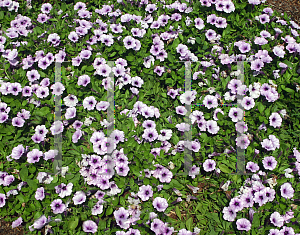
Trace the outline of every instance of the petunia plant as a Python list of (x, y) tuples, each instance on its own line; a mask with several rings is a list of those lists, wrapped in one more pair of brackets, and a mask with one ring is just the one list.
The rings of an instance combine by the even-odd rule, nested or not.
[[(1, 25), (0, 46), (1, 60), (0, 133), (0, 217), (8, 216), (13, 228), (21, 226), (32, 234), (41, 234), (42, 228), (53, 234), (165, 234), (191, 235), (202, 234), (300, 234), (299, 223), (300, 170), (299, 123), (300, 26), (285, 14), (281, 15), (265, 5), (263, 0), (245, 0), (155, 1), (75, 1), (73, 5), (55, 1), (47, 2), (0, 0), (0, 21)], [(237, 171), (242, 164), (244, 172)], [(63, 164), (57, 168), (56, 160)]]

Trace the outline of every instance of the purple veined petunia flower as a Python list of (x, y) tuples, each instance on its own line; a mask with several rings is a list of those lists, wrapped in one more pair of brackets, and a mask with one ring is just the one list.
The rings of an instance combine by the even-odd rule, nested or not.
[(254, 173), (259, 170), (259, 167), (257, 163), (252, 162), (248, 162), (246, 166), (246, 169), (249, 170)]
[(44, 141), (44, 139), (43, 135), (42, 135), (35, 133), (31, 138), (35, 143), (39, 143), (43, 141)]
[(95, 107), (97, 102), (94, 96), (88, 96), (90, 97), (86, 97), (83, 102), (84, 109), (86, 109), (90, 111), (90, 110), (94, 110)]
[(85, 50), (81, 51), (79, 56), (80, 56), (81, 59), (89, 59), (92, 53), (90, 50)]
[(32, 94), (32, 88), (28, 86), (24, 86), (26, 87), (23, 87), (22, 94), (24, 97), (30, 97)]
[(293, 198), (294, 194), (294, 190), (290, 183), (283, 183), (285, 184), (281, 185), (280, 192), (281, 190), (281, 196), (285, 198), (285, 199), (289, 199)]
[(270, 228), (269, 233), (268, 235), (281, 235), (281, 232), (277, 229), (271, 229)]
[(12, 222), (12, 228), (15, 228), (20, 226), (23, 222), (23, 221), (22, 217), (19, 217), (18, 219)]
[(204, 163), (203, 162), (203, 167), (206, 172), (209, 172), (215, 170), (216, 164), (216, 162), (215, 161), (210, 159), (206, 159)]
[(131, 36), (126, 36), (123, 40), (124, 45), (126, 49), (132, 49), (136, 46), (135, 39)]
[(44, 70), (50, 65), (50, 61), (45, 57), (43, 58), (41, 58), (38, 62), (38, 67)]
[(266, 39), (262, 37), (257, 37), (256, 35), (254, 42), (256, 44), (261, 46), (262, 45), (268, 44), (268, 40), (266, 40)]
[(48, 222), (48, 220), (45, 215), (43, 215), (33, 223), (33, 227), (36, 229), (40, 229), (44, 227)]
[(79, 87), (81, 85), (85, 87), (89, 84), (91, 79), (90, 78), (88, 75), (82, 75), (80, 76), (79, 76), (77, 85), (78, 83)]
[(158, 138), (158, 134), (156, 130), (157, 129), (151, 128), (153, 129), (145, 129), (143, 134), (142, 137), (147, 140), (147, 141), (152, 142)]
[(146, 186), (144, 185), (139, 188), (138, 196), (142, 199), (140, 200), (145, 201), (149, 200), (149, 197), (150, 199), (153, 195), (152, 187), (149, 185)]
[(164, 224), (160, 219), (154, 218), (152, 222), (151, 223), (151, 230), (155, 232), (156, 233), (160, 233), (161, 228), (165, 225)]
[(205, 26), (204, 22), (201, 18), (197, 18), (193, 21), (195, 22), (195, 27), (199, 30), (203, 29)]
[(196, 176), (197, 175), (199, 175), (200, 171), (200, 167), (196, 167), (196, 165), (193, 165), (190, 170), (189, 172), (189, 176), (194, 179)]
[(21, 158), (22, 154), (23, 155), (25, 151), (25, 149), (22, 144), (17, 145), (19, 146), (13, 148), (12, 152), (11, 157), (12, 158), (17, 160)]
[(253, 61), (251, 61), (251, 70), (260, 71), (263, 66), (264, 68), (264, 64), (261, 59), (257, 59)]
[(23, 112), (19, 112), (18, 111), (17, 116), (22, 118), (26, 120), (28, 120), (29, 119), (31, 115), (30, 116), (30, 111), (28, 111), (24, 109), (20, 110)]
[(253, 98), (251, 97), (245, 96), (242, 101), (241, 104), (242, 105), (244, 109), (248, 110), (252, 109), (255, 105), (255, 102)]
[(129, 212), (122, 207), (120, 208), (113, 213), (116, 220), (118, 221), (122, 220), (120, 221), (124, 221), (128, 220), (129, 216)]
[(72, 58), (72, 66), (76, 66), (77, 67), (81, 64), (82, 60), (80, 56), (76, 56), (78, 57)]
[(185, 116), (185, 115), (187, 112), (186, 108), (183, 106), (177, 106), (176, 108), (176, 112), (177, 114)]
[(237, 229), (241, 231), (241, 230), (248, 231), (251, 229), (251, 223), (248, 219), (242, 218), (240, 219), (239, 219), (236, 221)]
[(102, 76), (107, 77), (108, 77), (112, 70), (111, 67), (106, 64), (103, 64), (99, 66), (99, 69), (97, 69), (96, 73)]
[(266, 192), (263, 190), (259, 191), (258, 191), (254, 193), (254, 199), (253, 197), (254, 202), (258, 203), (259, 205), (260, 206), (261, 206), (267, 203), (268, 202), (268, 198), (266, 196)]
[(67, 108), (65, 115), (66, 120), (71, 119), (75, 117), (76, 117), (76, 108), (74, 107), (69, 107), (71, 108)]
[(42, 201), (45, 197), (45, 195), (44, 188), (42, 187), (38, 188), (37, 189), (35, 195), (35, 199), (37, 200), (41, 200)]
[(284, 46), (276, 46), (273, 48), (273, 52), (277, 57), (284, 58), (284, 56), (286, 52), (284, 50)]
[(158, 74), (159, 76), (163, 76), (161, 75), (165, 72), (165, 68), (161, 66), (156, 66), (154, 70), (154, 72)]
[(76, 43), (77, 42), (79, 38), (78, 34), (74, 31), (70, 32), (70, 34), (68, 35), (68, 39), (74, 43)]
[(251, 47), (249, 43), (243, 42), (242, 42), (239, 47), (240, 52), (243, 53), (249, 52), (251, 49)]
[(274, 147), (274, 149), (278, 148), (278, 150), (280, 146), (280, 142), (278, 138), (277, 139), (275, 135), (269, 135), (269, 139), (270, 139)]
[(3, 186), (9, 186), (15, 179), (13, 175), (6, 175), (4, 178)]
[(241, 200), (245, 208), (253, 207), (254, 201), (253, 202), (253, 197), (251, 193), (244, 193), (243, 195), (242, 193)]
[(72, 141), (73, 143), (77, 143), (78, 141), (82, 136), (82, 131), (79, 129), (77, 129), (72, 136)]
[(114, 75), (117, 77), (126, 75), (125, 74), (125, 70), (124, 66), (123, 66), (119, 64), (117, 64), (116, 67), (113, 67), (112, 70), (114, 73)]
[(239, 108), (232, 107), (229, 112), (228, 116), (232, 119), (233, 122), (238, 122), (238, 120), (242, 120), (243, 114), (243, 110)]
[(58, 155), (58, 150), (50, 150), (44, 153), (44, 160), (46, 161), (52, 159), (54, 159), (56, 155), (57, 153)]
[(52, 8), (52, 5), (50, 3), (46, 3), (42, 5), (41, 8), (42, 13), (47, 14), (49, 14)]
[(64, 128), (63, 124), (62, 122), (58, 120), (59, 121), (55, 121), (52, 125), (50, 129), (53, 136), (54, 135), (59, 134), (63, 132)]
[(168, 205), (167, 200), (164, 198), (160, 197), (156, 197), (153, 201), (152, 205), (153, 205), (154, 208), (158, 211), (163, 212), (167, 209)]
[(141, 109), (141, 114), (146, 118), (153, 117), (154, 115), (154, 110), (151, 108), (146, 106)]
[(216, 108), (218, 106), (218, 102), (216, 97), (211, 95), (206, 95), (203, 101), (204, 104), (206, 108), (210, 109), (212, 108)]
[(191, 101), (192, 102), (195, 100), (197, 92), (193, 90), (194, 91), (187, 91), (180, 95), (180, 102), (183, 104), (191, 105)]
[(243, 134), (242, 135), (236, 138), (236, 144), (239, 148), (243, 149), (247, 149), (248, 145), (249, 147), (250, 141), (251, 140), (249, 140), (247, 135)]
[(154, 128), (155, 130), (156, 126), (156, 125), (154, 121), (150, 120), (145, 120), (142, 125), (145, 129), (153, 129)]
[(173, 98), (174, 100), (179, 93), (178, 90), (171, 89), (170, 88), (167, 94), (167, 95), (171, 96), (172, 100)]
[(187, 46), (183, 44), (179, 44), (176, 48), (177, 53), (180, 53), (182, 55), (180, 56), (185, 56), (186, 55), (188, 51), (188, 47)]
[(54, 214), (59, 214), (63, 213), (66, 209), (67, 208), (65, 204), (64, 205), (61, 199), (57, 199), (53, 201), (50, 205), (52, 210)]
[(247, 132), (248, 128), (247, 124), (243, 121), (239, 122), (238, 122), (235, 124), (236, 130), (237, 131), (240, 133), (242, 133)]
[(296, 235), (293, 228), (292, 227), (282, 226), (284, 227), (280, 230), (280, 234), (289, 235)]
[(128, 172), (129, 172), (130, 168), (129, 168), (127, 163), (120, 163), (120, 164), (115, 166), (115, 168), (117, 172), (118, 175), (123, 176), (127, 176)]
[(224, 207), (222, 213), (223, 211), (223, 216), (224, 220), (232, 222), (234, 221), (236, 217), (236, 213), (234, 209), (231, 207)]
[(241, 211), (244, 207), (243, 201), (239, 198), (237, 197), (233, 197), (235, 198), (232, 198), (229, 204), (229, 208), (230, 207), (237, 212)]
[(262, 161), (264, 168), (270, 170), (274, 170), (276, 168), (277, 164), (277, 162), (273, 156), (266, 156), (268, 157), (264, 157), (264, 159)]
[(77, 105), (78, 101), (77, 97), (74, 95), (69, 94), (68, 96), (63, 99), (64, 100), (64, 104), (68, 107), (75, 107)]
[(73, 199), (74, 205), (78, 205), (84, 203), (86, 200), (86, 196), (84, 192), (82, 191), (77, 191), (72, 199)]
[(86, 4), (82, 2), (78, 2), (74, 5), (74, 9), (75, 11), (78, 10), (86, 10), (87, 8), (86, 9)]
[(217, 34), (214, 30), (210, 29), (205, 33), (205, 35), (208, 41), (215, 40), (215, 39), (217, 35)]
[(214, 14), (210, 14), (212, 15), (208, 15), (207, 18), (207, 23), (209, 23), (213, 25), (216, 23), (217, 16)]
[(206, 120), (206, 127), (208, 132), (212, 134), (217, 134), (220, 129), (220, 127), (218, 126), (216, 121), (212, 120), (208, 120), (207, 122)]
[(39, 162), (40, 158), (41, 157), (43, 156), (43, 152), (38, 150), (39, 149), (33, 149), (33, 150), (27, 153), (27, 161), (30, 163), (34, 163)]
[(109, 102), (105, 101), (101, 101), (97, 103), (96, 108), (98, 111), (102, 111), (100, 110), (104, 111), (108, 109), (107, 108), (109, 107)]
[(270, 18), (269, 15), (265, 14), (260, 15), (258, 16), (259, 18), (260, 23), (262, 24), (269, 23), (270, 22)]
[(60, 82), (55, 82), (55, 84), (53, 84), (50, 88), (53, 90), (52, 93), (53, 94), (58, 96), (63, 94), (63, 92), (65, 89), (64, 85)]
[(44, 87), (43, 86), (39, 87), (36, 91), (36, 93), (37, 97), (42, 99), (47, 97), (49, 94), (49, 89), (48, 87)]
[(22, 92), (22, 88), (21, 84), (20, 84), (16, 82), (17, 83), (10, 83), (10, 86), (8, 88), (8, 92), (14, 95), (15, 96), (17, 96), (19, 92)]
[(143, 79), (142, 79), (138, 76), (134, 76), (136, 77), (132, 77), (131, 84), (134, 86), (141, 88), (144, 83)]
[(210, 7), (211, 6), (211, 2), (208, 0), (200, 0), (201, 5), (203, 6)]
[(162, 182), (170, 183), (171, 179), (173, 176), (172, 172), (165, 168), (161, 170), (159, 175), (158, 177), (161, 183)]
[(48, 18), (49, 20), (50, 18), (47, 14), (41, 13), (40, 13), (37, 18), (37, 20), (38, 22), (43, 24), (43, 23), (47, 22)]
[(231, 93), (236, 94), (237, 90), (238, 87), (242, 86), (242, 82), (241, 81), (236, 79), (232, 79), (228, 84), (228, 87), (231, 91)]
[(273, 128), (280, 127), (282, 123), (282, 119), (280, 115), (276, 112), (274, 113), (272, 113), (269, 118), (270, 126), (271, 126), (275, 127)]
[(90, 220), (86, 220), (88, 221), (84, 221), (82, 227), (83, 225), (83, 231), (89, 233), (93, 233), (93, 234), (97, 232), (98, 228), (97, 224), (94, 221)]

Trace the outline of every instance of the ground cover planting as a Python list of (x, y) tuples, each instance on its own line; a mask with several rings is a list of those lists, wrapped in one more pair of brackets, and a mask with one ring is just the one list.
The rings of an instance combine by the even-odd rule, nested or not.
[(262, 0), (138, 1), (76, 1), (70, 4), (63, 1), (36, 2), (0, 0), (1, 11), (0, 60), (0, 217), (12, 223), (12, 227), (23, 227), (27, 234), (87, 234), (105, 234), (128, 235), (151, 234), (161, 235), (244, 234), (291, 235), (300, 234), (299, 216), (300, 174), (299, 121), (300, 27), (285, 14), (281, 14), (265, 6)]

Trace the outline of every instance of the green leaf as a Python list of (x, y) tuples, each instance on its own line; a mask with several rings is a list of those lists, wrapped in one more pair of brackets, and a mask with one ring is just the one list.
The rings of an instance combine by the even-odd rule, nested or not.
[(70, 230), (74, 230), (78, 225), (79, 219), (78, 217), (75, 217), (75, 220), (73, 220), (69, 221), (69, 222), (68, 226)]
[(231, 173), (232, 172), (226, 165), (222, 164), (221, 163), (219, 167), (222, 172), (227, 173)]
[(29, 168), (29, 172), (32, 173), (34, 173), (36, 171), (36, 167), (33, 165), (32, 164)]
[(192, 229), (193, 219), (191, 216), (186, 222), (186, 227), (190, 232)]
[(175, 209), (176, 214), (181, 221), (181, 214), (180, 210), (178, 206), (176, 206)]
[(0, 11), (0, 19), (1, 21), (4, 17), (4, 15), (3, 11)]
[(175, 61), (173, 56), (172, 53), (168, 53), (168, 59), (171, 63), (175, 63), (173, 62)]
[(179, 37), (181, 41), (183, 41), (183, 37), (182, 34), (178, 34)]
[(94, 67), (93, 66), (89, 66), (85, 69), (88, 71), (93, 71), (94, 69)]
[(198, 37), (196, 37), (196, 42), (199, 44), (201, 44), (201, 39)]
[(258, 103), (258, 109), (261, 114), (262, 114), (265, 108), (263, 104), (259, 102)]
[(25, 167), (24, 168), (23, 167), (19, 173), (20, 177), (22, 181), (26, 181), (26, 180), (28, 176), (28, 169), (29, 168)]
[(254, 213), (253, 217), (252, 226), (255, 227), (259, 227), (260, 225), (260, 221), (258, 213)]
[(27, 182), (29, 187), (34, 191), (36, 190), (38, 186), (36, 182), (33, 180), (27, 179), (26, 182)]
[(49, 112), (50, 114), (50, 108), (48, 107), (42, 107), (42, 108), (35, 111), (34, 114), (35, 115), (37, 115), (41, 117), (45, 117)]
[(125, 58), (129, 61), (134, 61), (134, 56), (128, 56)]
[(217, 117), (219, 120), (223, 118), (223, 116), (221, 112), (218, 112), (217, 115)]
[(25, 199), (23, 195), (21, 194), (20, 194), (15, 197), (22, 203), (26, 202), (25, 201)]
[(112, 214), (113, 212), (113, 208), (109, 206), (106, 211), (106, 215), (108, 216)]
[(212, 213), (211, 216), (211, 218), (215, 220), (217, 223), (222, 223), (220, 221), (217, 213)]

